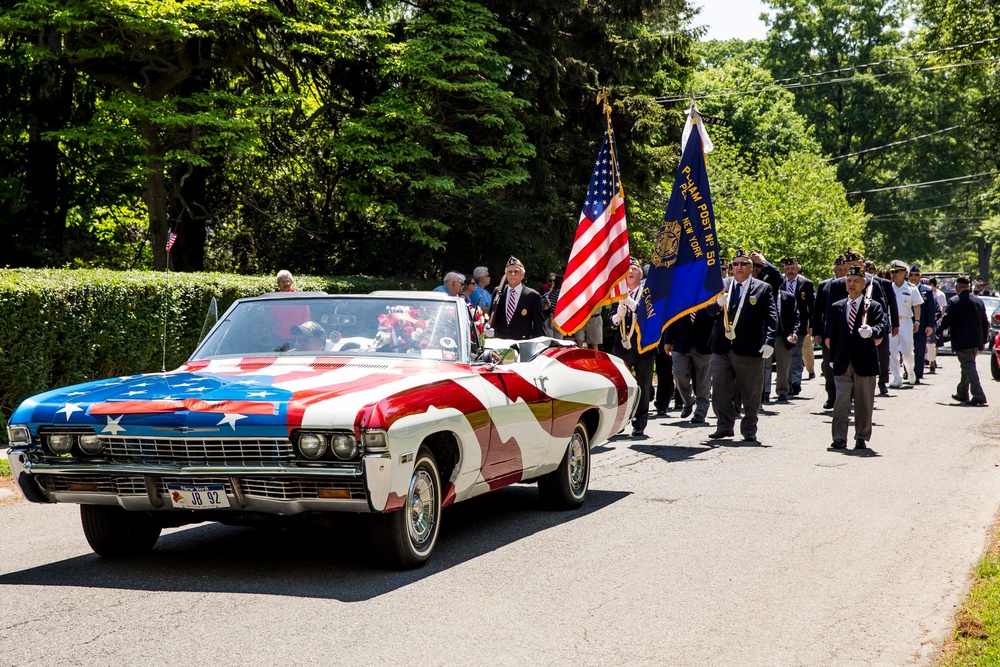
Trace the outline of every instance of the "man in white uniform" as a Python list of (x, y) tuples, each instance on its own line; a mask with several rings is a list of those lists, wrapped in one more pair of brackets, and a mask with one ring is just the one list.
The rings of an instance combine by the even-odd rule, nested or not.
[(898, 308), (899, 320), (899, 334), (890, 338), (890, 369), (892, 376), (891, 388), (900, 388), (903, 382), (899, 362), (899, 355), (902, 354), (903, 363), (907, 376), (907, 382), (913, 384), (915, 381), (913, 335), (920, 318), (920, 310), (924, 299), (918, 289), (906, 281), (908, 266), (900, 260), (893, 260), (889, 266)]

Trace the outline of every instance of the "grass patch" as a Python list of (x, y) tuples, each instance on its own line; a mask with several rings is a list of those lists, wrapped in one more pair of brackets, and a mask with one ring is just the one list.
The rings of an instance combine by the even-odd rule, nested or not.
[(953, 636), (945, 644), (938, 667), (994, 667), (1000, 664), (1000, 533), (996, 533), (989, 551), (976, 568), (975, 582), (956, 617), (956, 624)]
[(0, 477), (11, 477), (12, 475), (10, 468), (9, 461), (5, 458), (0, 458)]

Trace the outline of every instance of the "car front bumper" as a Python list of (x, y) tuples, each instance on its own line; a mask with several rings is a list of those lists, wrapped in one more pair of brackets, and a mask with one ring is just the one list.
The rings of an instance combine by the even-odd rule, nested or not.
[(134, 511), (214, 512), (173, 508), (167, 488), (168, 484), (222, 484), (232, 511), (278, 515), (291, 515), (307, 512), (380, 512), (385, 506), (391, 479), (391, 460), (388, 454), (367, 454), (357, 463), (338, 467), (187, 465), (149, 464), (145, 465), (71, 461), (54, 463), (35, 459), (29, 449), (15, 447), (9, 450), (8, 455), (12, 473), (26, 499), (35, 502), (116, 505)]

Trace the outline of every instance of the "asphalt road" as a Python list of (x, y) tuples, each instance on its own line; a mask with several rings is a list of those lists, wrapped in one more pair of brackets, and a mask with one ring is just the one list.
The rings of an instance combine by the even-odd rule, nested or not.
[[(830, 413), (822, 412), (819, 379), (804, 383), (804, 394), (786, 405), (766, 404), (757, 445), (706, 440), (714, 425), (692, 426), (673, 417), (652, 418), (646, 439), (619, 438), (595, 451), (591, 494), (582, 512), (553, 513), (540, 510), (535, 487), (513, 487), (445, 510), (440, 544), (430, 565), (416, 572), (385, 572), (372, 567), (350, 527), (279, 531), (202, 525), (167, 531), (149, 557), (111, 562), (92, 555), (80, 529), (76, 505), (40, 506), (20, 501), (0, 506), (0, 665), (404, 665), (586, 665), (891, 666), (932, 664), (985, 546), (1000, 499), (1000, 410), (957, 406), (950, 401), (959, 370), (955, 357), (943, 357), (940, 373), (878, 401), (870, 455), (830, 450)], [(1000, 385), (988, 381), (987, 394), (1000, 406)], [(988, 357), (982, 355), (979, 370), (988, 378)]]

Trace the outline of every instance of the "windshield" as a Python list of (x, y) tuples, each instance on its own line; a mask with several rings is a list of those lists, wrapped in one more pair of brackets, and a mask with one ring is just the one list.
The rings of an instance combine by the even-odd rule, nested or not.
[(405, 296), (338, 296), (256, 299), (237, 302), (194, 353), (192, 360), (224, 356), (285, 356), (392, 355), (468, 363), (471, 332), (467, 310), (458, 300), (450, 298), (420, 298)]

